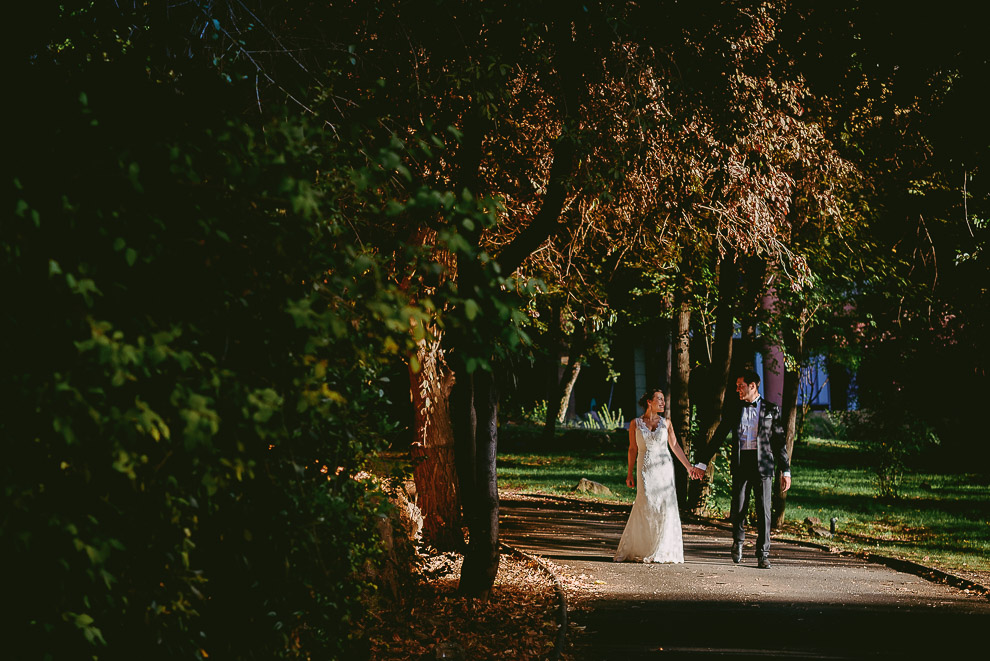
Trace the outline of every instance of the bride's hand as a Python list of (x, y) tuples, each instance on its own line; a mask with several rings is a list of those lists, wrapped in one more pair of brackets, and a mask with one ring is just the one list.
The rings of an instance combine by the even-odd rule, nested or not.
[(632, 475), (626, 477), (626, 486), (630, 488), (635, 488), (635, 479)]

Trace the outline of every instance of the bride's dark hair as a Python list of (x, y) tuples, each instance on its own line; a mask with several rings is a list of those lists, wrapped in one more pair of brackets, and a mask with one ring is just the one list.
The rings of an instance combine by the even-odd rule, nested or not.
[(639, 400), (639, 405), (644, 411), (647, 407), (647, 404), (654, 396), (658, 392), (662, 394), (663, 390), (660, 388), (651, 388), (646, 391)]

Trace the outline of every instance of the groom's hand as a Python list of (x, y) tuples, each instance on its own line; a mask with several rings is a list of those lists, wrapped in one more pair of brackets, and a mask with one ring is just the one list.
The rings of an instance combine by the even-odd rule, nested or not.
[(786, 475), (781, 475), (781, 484), (782, 492), (786, 492), (790, 488), (791, 484), (791, 480), (790, 476)]

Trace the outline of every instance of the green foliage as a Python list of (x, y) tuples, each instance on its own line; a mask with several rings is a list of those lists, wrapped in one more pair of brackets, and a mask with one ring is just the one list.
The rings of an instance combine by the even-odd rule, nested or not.
[[(691, 413), (689, 430), (683, 436), (692, 441), (699, 438), (701, 433), (699, 416), (697, 412), (697, 405), (691, 405)], [(727, 441), (723, 442), (723, 447), (726, 446)]]
[(621, 409), (614, 412), (609, 410), (607, 404), (603, 404), (599, 412), (588, 412), (580, 423), (581, 426), (588, 429), (612, 430), (624, 427), (625, 424)]
[(14, 149), (15, 216), (3, 225), (2, 278), (18, 285), (0, 314), (11, 343), (0, 378), (5, 403), (0, 432), (5, 441), (0, 549), (6, 566), (15, 573), (5, 592), (8, 628), (21, 632), (6, 648), (15, 655), (63, 658), (351, 658), (359, 642), (362, 596), (372, 590), (367, 569), (380, 552), (375, 526), (384, 502), (370, 485), (355, 478), (382, 444), (387, 405), (378, 382), (384, 362), (416, 339), (409, 322), (425, 319), (397, 288), (386, 283), (380, 258), (343, 239), (344, 212), (361, 198), (342, 164), (349, 157), (317, 127), (291, 117), (252, 127), (224, 112), (224, 100), (191, 86), (181, 96), (123, 68), (78, 80), (85, 90), (53, 82), (23, 104)]
[(702, 506), (703, 511), (714, 517), (721, 518), (727, 516), (727, 509), (722, 508), (730, 502), (731, 496), (731, 484), (732, 478), (729, 463), (726, 459), (716, 458), (707, 466), (712, 475), (711, 488), (705, 491)]
[(494, 361), (506, 358), (532, 342), (525, 329), (527, 318), (524, 311), (525, 302), (533, 296), (539, 281), (504, 274), (490, 253), (476, 244), (477, 232), (494, 226), (501, 201), (496, 198), (476, 198), (465, 190), (445, 215), (446, 226), (438, 232), (439, 243), (455, 256), (460, 268), (470, 275), (446, 279), (433, 296), (438, 307), (447, 310), (439, 320), (451, 339), (451, 345), (458, 347), (459, 357), (469, 375), (477, 369), (491, 370)]
[(520, 409), (520, 418), (524, 421), (534, 425), (542, 425), (545, 421), (547, 413), (547, 400), (540, 400), (534, 404), (531, 408), (525, 408)]

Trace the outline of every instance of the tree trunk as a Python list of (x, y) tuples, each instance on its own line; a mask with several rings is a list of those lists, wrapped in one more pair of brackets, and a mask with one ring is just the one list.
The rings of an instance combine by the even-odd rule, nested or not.
[[(673, 351), (674, 355), (671, 384), (671, 395), (673, 403), (670, 419), (684, 452), (690, 457), (690, 449), (691, 405), (689, 392), (690, 372), (690, 334), (691, 306), (688, 293), (683, 286), (677, 297)], [(687, 478), (686, 471), (675, 461), (675, 481), (679, 503), (685, 503)]]
[(498, 500), (496, 467), (498, 395), (493, 372), (478, 370), (469, 377), (473, 381), (474, 439), (473, 456), (474, 460), (473, 493), (468, 517), (469, 541), (462, 566), (459, 589), (465, 595), (486, 601), (496, 577), (499, 561), (498, 526)]
[[(734, 293), (737, 288), (737, 269), (733, 252), (728, 252), (720, 259), (718, 294), (716, 314), (715, 336), (713, 341), (712, 362), (709, 372), (709, 400), (704, 409), (707, 413), (699, 426), (699, 438), (706, 446), (712, 442), (713, 435), (721, 420), (727, 386), (731, 373), (732, 345), (734, 330)], [(705, 514), (712, 487), (712, 471), (707, 471), (704, 477), (700, 480), (689, 482), (688, 497), (688, 507), (692, 514), (700, 516)]]
[(417, 503), (423, 514), (423, 541), (441, 550), (461, 549), (463, 544), (453, 432), (450, 419), (449, 398), (453, 384), (453, 374), (446, 364), (438, 335), (435, 340), (419, 342), (416, 355), (421, 368), (417, 371), (409, 369), (410, 384), (415, 416), (415, 438), (412, 452), (415, 463), (413, 476), (416, 485)]
[(455, 441), (455, 462), (461, 499), (463, 522), (469, 524), (477, 507), (475, 469), (475, 442), (476, 416), (474, 406), (474, 386), (472, 376), (467, 373), (463, 361), (455, 359), (453, 362), (455, 377), (449, 400), (451, 422)]
[[(792, 464), (794, 441), (796, 436), (798, 407), (797, 403), (800, 381), (800, 371), (785, 370), (783, 387), (782, 400), (785, 429), (786, 447)], [(779, 475), (774, 480), (772, 504), (772, 518), (771, 527), (776, 530), (780, 528), (783, 523), (786, 508), (787, 492), (782, 491)]]
[[(797, 306), (791, 313), (791, 319), (797, 323), (796, 327), (789, 329), (785, 328), (782, 337), (786, 349), (793, 358), (794, 371), (787, 368), (785, 361), (782, 395), (782, 414), (784, 418), (786, 447), (791, 464), (793, 464), (793, 449), (797, 434), (798, 418), (798, 396), (800, 388), (800, 370), (804, 362), (804, 330), (803, 323), (805, 311), (804, 306)], [(778, 475), (773, 487), (771, 527), (778, 530), (783, 522), (786, 509), (787, 492), (782, 491)]]
[(457, 465), (465, 523), (468, 529), (468, 542), (461, 571), (459, 591), (470, 598), (488, 599), (498, 568), (498, 500), (496, 470), (498, 396), (493, 373), (480, 369), (469, 375), (462, 360), (454, 365), (458, 375), (451, 393), (451, 417), (455, 434)]
[(747, 257), (741, 263), (744, 286), (737, 306), (741, 322), (741, 336), (733, 348), (733, 369), (756, 369), (756, 353), (763, 350), (760, 345), (760, 340), (757, 336), (757, 328), (763, 300), (766, 293), (766, 262), (758, 257)]
[(834, 411), (837, 410), (841, 411), (847, 409), (849, 400), (848, 396), (850, 380), (850, 375), (848, 370), (842, 365), (830, 359), (827, 364), (827, 369), (829, 377), (830, 389), (830, 400), (829, 408)]
[(737, 343), (737, 347), (734, 347), (733, 356), (734, 365), (739, 369), (756, 369), (756, 356), (758, 349), (758, 339), (756, 333), (756, 324), (755, 319), (751, 318), (743, 321), (740, 331), (740, 338)]
[[(463, 512), (469, 528), (469, 540), (461, 572), (460, 591), (470, 598), (487, 598), (496, 576), (498, 567), (498, 500), (496, 471), (498, 395), (493, 373), (480, 370), (468, 375), (465, 365), (466, 356), (494, 356), (495, 339), (481, 340), (482, 347), (460, 338), (457, 347), (462, 353), (452, 358), (456, 379), (450, 401)], [(558, 13), (551, 29), (556, 52), (554, 58), (559, 77), (565, 129), (555, 143), (545, 194), (540, 208), (531, 221), (496, 257), (503, 274), (511, 274), (548, 238), (558, 230), (577, 147), (569, 129), (576, 128), (581, 81), (571, 19)], [(481, 264), (473, 259), (458, 262), (457, 290), (466, 293), (490, 288), (489, 280), (481, 277)], [(468, 151), (461, 167), (463, 188), (478, 194), (481, 144), (478, 138), (476, 150)], [(476, 250), (479, 245), (480, 228), (465, 232), (465, 237)]]

